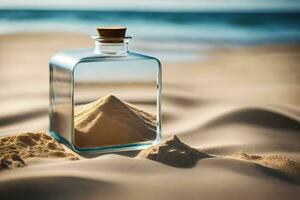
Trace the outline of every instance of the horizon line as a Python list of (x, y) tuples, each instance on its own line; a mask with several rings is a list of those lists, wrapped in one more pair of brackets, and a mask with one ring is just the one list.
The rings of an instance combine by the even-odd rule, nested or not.
[(228, 13), (240, 13), (244, 12), (245, 13), (249, 12), (260, 13), (260, 12), (265, 13), (271, 12), (274, 13), (281, 13), (279, 12), (288, 13), (300, 13), (300, 9), (290, 9), (292, 8), (286, 9), (280, 8), (266, 9), (262, 8), (258, 9), (236, 9), (238, 8), (230, 9), (161, 9), (157, 8), (153, 9), (142, 9), (124, 8), (118, 9), (104, 8), (101, 9), (97, 8), (64, 8), (60, 7), (56, 8), (51, 7), (47, 8), (43, 7), (1, 7), (0, 5), (0, 11), (8, 11), (12, 10), (21, 11), (27, 11), (25, 10), (32, 11), (87, 11), (98, 12), (96, 11), (103, 12), (159, 12), (164, 13), (162, 12), (175, 13)]

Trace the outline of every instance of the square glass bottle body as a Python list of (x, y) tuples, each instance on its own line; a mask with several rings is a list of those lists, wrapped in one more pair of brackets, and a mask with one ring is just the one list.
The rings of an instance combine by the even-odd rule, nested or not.
[(110, 54), (96, 53), (94, 49), (79, 49), (62, 52), (54, 56), (50, 62), (50, 133), (58, 140), (78, 152), (103, 152), (142, 149), (154, 144), (159, 143), (161, 139), (161, 77), (162, 75), (160, 62), (155, 58), (139, 54), (128, 52), (123, 52), (119, 55), (114, 53)]

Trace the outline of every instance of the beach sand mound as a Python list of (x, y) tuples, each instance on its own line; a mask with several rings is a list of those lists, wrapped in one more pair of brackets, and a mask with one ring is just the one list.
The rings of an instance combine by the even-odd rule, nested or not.
[(82, 106), (75, 113), (74, 123), (75, 129), (75, 139), (77, 147), (94, 147), (116, 145), (154, 140), (156, 136), (156, 117), (145, 112), (127, 103), (120, 100), (116, 97), (112, 95), (108, 95), (103, 97), (96, 101)]
[(23, 167), (27, 165), (25, 161), (28, 158), (66, 158), (71, 160), (75, 160), (79, 159), (72, 154), (66, 152), (62, 145), (57, 142), (50, 136), (44, 133), (34, 133), (28, 132), (30, 133), (23, 133), (11, 136), (0, 137), (0, 170), (13, 168), (18, 167)]
[(292, 179), (292, 181), (297, 181), (295, 182), (300, 183), (300, 163), (297, 162), (287, 157), (278, 155), (264, 156), (257, 155), (253, 155), (242, 152), (239, 152), (233, 155), (233, 156), (240, 159), (256, 163), (265, 167), (271, 168)]
[(146, 158), (166, 164), (175, 167), (186, 168), (194, 166), (199, 159), (212, 157), (209, 155), (201, 152), (187, 145), (180, 141), (178, 137), (175, 134), (174, 136), (165, 141), (164, 143), (153, 146), (141, 151), (138, 155), (138, 157), (141, 157)]

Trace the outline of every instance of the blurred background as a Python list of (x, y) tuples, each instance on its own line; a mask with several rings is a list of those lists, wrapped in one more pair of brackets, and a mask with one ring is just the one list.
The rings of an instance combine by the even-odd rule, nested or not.
[(8, 34), (22, 32), (70, 32), (91, 35), (95, 34), (95, 27), (100, 25), (105, 26), (120, 25), (129, 27), (127, 35), (134, 37), (131, 43), (136, 50), (149, 52), (164, 59), (177, 60), (194, 59), (200, 56), (197, 52), (220, 46), (249, 45), (277, 43), (291, 43), (300, 41), (300, 16), (298, 12), (300, 8), (300, 2), (296, 0), (270, 0), (266, 1), (256, 0), (245, 1), (241, 0), (218, 0), (214, 1), (204, 0), (169, 0), (163, 1), (155, 0), (151, 1), (129, 0), (124, 1), (120, 0), (79, 0), (75, 1), (67, 0), (54, 0), (50, 1), (32, 0), (0, 0), (0, 34)]
[(15, 131), (36, 130), (48, 130), (48, 93), (49, 85), (48, 62), (53, 54), (59, 51), (71, 48), (79, 48), (94, 47), (93, 41), (90, 36), (95, 34), (95, 26), (124, 26), (128, 27), (127, 35), (133, 38), (130, 42), (129, 49), (158, 57), (163, 63), (164, 73), (163, 77), (164, 95), (163, 116), (165, 132), (180, 132), (179, 123), (186, 124), (188, 116), (193, 116), (197, 114), (199, 121), (203, 121), (205, 113), (216, 110), (223, 111), (216, 106), (225, 105), (244, 106), (254, 102), (256, 107), (268, 105), (281, 105), (299, 115), (299, 79), (300, 5), (299, 0), (213, 0), (150, 0), (38, 0), (0, 0), (0, 133), (4, 134)]

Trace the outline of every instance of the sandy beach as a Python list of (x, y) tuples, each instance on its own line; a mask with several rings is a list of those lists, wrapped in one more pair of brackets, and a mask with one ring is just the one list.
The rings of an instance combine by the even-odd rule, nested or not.
[[(64, 146), (58, 147), (65, 157), (42, 155), (38, 155), (24, 158), (25, 165), (0, 170), (0, 199), (150, 199), (216, 199), (262, 199), (266, 200), (287, 199), (299, 199), (300, 189), (300, 50), (300, 44), (282, 45), (262, 45), (212, 49), (203, 55), (199, 52), (200, 61), (181, 62), (163, 61), (163, 100), (162, 104), (163, 128), (163, 144), (138, 152), (86, 156), (74, 154)], [(31, 132), (48, 133), (49, 80), (48, 61), (53, 54), (63, 49), (94, 46), (89, 36), (70, 33), (19, 33), (21, 34), (0, 35), (0, 138), (4, 138), (18, 133)], [(135, 100), (137, 106), (147, 109), (151, 104), (145, 91), (145, 96), (129, 96)], [(66, 159), (69, 155), (79, 159)], [(1, 148), (6, 149), (5, 145), (1, 143)], [(37, 143), (41, 144), (40, 140), (36, 139)]]

